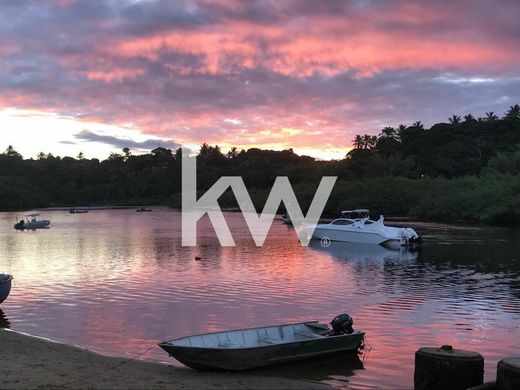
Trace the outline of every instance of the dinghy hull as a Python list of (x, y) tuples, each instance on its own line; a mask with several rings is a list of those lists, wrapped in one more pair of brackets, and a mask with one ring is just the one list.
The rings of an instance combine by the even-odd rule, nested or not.
[(254, 347), (206, 347), (183, 345), (175, 345), (175, 342), (164, 342), (158, 345), (172, 357), (189, 367), (201, 370), (244, 370), (315, 358), (320, 356), (338, 353), (355, 352), (363, 345), (364, 332), (354, 331), (354, 333), (337, 335), (323, 336), (302, 335), (301, 339), (289, 342), (273, 343), (267, 339), (263, 339), (262, 345)]
[(2, 303), (9, 295), (11, 289), (12, 277), (11, 275), (5, 274), (1, 274), (0, 277), (0, 303)]

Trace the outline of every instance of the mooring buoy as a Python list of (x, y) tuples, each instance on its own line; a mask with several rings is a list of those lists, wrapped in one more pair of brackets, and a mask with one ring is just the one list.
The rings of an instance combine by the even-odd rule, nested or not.
[(415, 390), (464, 390), (470, 387), (479, 385), (483, 383), (484, 369), (484, 359), (479, 353), (475, 352), (455, 349), (449, 345), (445, 345), (440, 348), (421, 348), (415, 353), (415, 359), (414, 386)]
[(497, 367), (496, 390), (516, 390), (520, 389), (520, 357), (509, 357), (505, 358), (498, 362)]

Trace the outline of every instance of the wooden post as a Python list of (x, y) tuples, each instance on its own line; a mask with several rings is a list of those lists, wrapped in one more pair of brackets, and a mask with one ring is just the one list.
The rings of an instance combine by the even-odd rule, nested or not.
[(497, 371), (496, 390), (516, 390), (520, 389), (520, 357), (508, 357), (510, 358), (505, 358), (500, 361), (497, 366)]
[(453, 349), (450, 345), (446, 345), (439, 348), (422, 348), (417, 351), (415, 355), (415, 363), (414, 384), (415, 390), (464, 390), (470, 387), (482, 384), (484, 371), (484, 359), (479, 353), (468, 351)]

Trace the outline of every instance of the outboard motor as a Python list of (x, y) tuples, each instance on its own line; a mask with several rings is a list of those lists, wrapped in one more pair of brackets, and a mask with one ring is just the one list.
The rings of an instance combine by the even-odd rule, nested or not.
[(333, 331), (333, 335), (350, 334), (354, 332), (353, 325), (353, 319), (349, 315), (345, 313), (346, 314), (341, 314), (335, 317), (330, 323), (332, 327)]
[(420, 245), (422, 242), (422, 238), (414, 229), (410, 228), (402, 228), (400, 233), (401, 241), (401, 245), (409, 247), (414, 247)]

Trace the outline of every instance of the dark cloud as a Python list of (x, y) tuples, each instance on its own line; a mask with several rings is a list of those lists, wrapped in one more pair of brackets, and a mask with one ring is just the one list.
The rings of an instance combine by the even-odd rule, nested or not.
[[(393, 2), (362, 0), (340, 0), (162, 1), (10, 1), (0, 1), (0, 107), (16, 107), (49, 111), (77, 118), (121, 125), (131, 123), (148, 134), (185, 143), (216, 142), (259, 142), (261, 132), (273, 133), (277, 129), (294, 127), (310, 132), (319, 127), (328, 135), (318, 141), (350, 146), (350, 134), (361, 131), (375, 133), (383, 126), (421, 120), (428, 125), (453, 113), (482, 115), (486, 111), (502, 112), (520, 100), (520, 51), (519, 2), (507, 0), (498, 5), (484, 0), (434, 0)], [(118, 148), (150, 149), (157, 146), (157, 141), (150, 139), (143, 143), (97, 134), (85, 130), (75, 136), (78, 141), (102, 142)], [(175, 148), (178, 142), (164, 141), (163, 146)], [(311, 137), (299, 136), (302, 141), (319, 142)]]
[(160, 139), (148, 139), (141, 142), (120, 138), (114, 136), (102, 135), (94, 133), (88, 130), (83, 130), (73, 136), (80, 141), (94, 142), (106, 144), (114, 147), (120, 149), (127, 147), (131, 149), (144, 150), (151, 150), (160, 146), (166, 148), (175, 149), (181, 146), (181, 145), (170, 140)]

